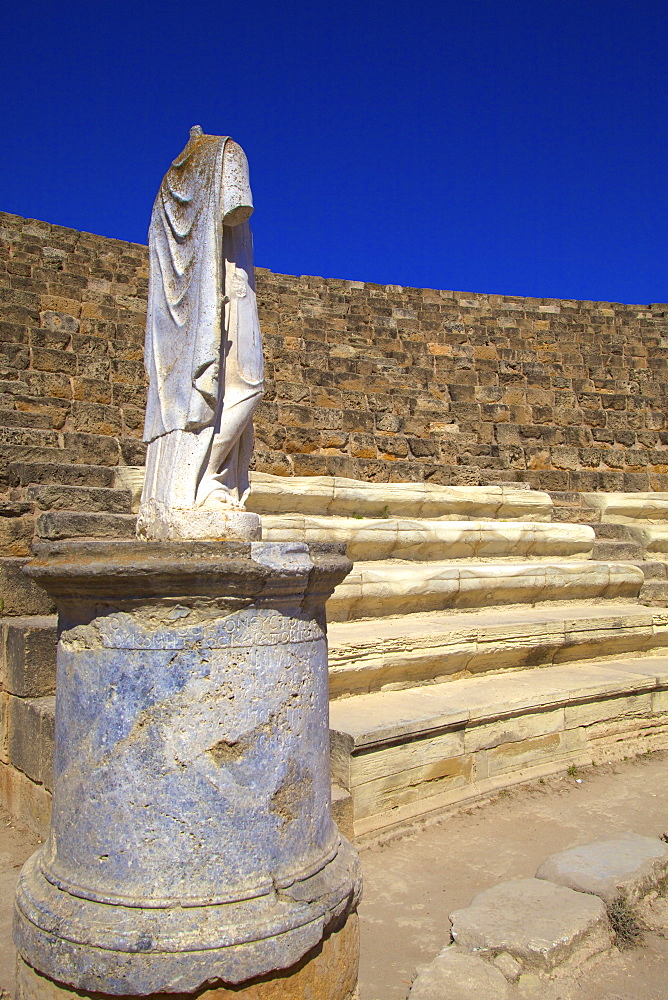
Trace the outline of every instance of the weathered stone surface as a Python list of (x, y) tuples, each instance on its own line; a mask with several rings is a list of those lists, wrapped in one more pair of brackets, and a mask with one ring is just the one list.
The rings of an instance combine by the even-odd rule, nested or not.
[(55, 616), (33, 616), (9, 619), (0, 623), (2, 638), (4, 675), (1, 679), (5, 689), (11, 694), (24, 698), (37, 698), (55, 694), (56, 670), (57, 622)]
[(309, 552), (304, 544), (236, 543), (163, 545), (120, 543), (46, 545), (29, 570), (58, 598), (61, 630), (56, 731), (56, 778), (51, 838), (24, 868), (17, 893), (16, 944), (26, 962), (52, 978), (80, 989), (114, 994), (192, 991), (213, 978), (234, 984), (294, 964), (355, 907), (359, 889), (356, 856), (332, 824), (328, 754), (326, 640), (322, 605), (350, 564), (336, 549)]
[[(342, 928), (333, 931), (325, 936), (322, 942), (289, 968), (237, 986), (218, 984), (197, 993), (197, 1000), (357, 1000), (356, 986), (359, 948), (358, 916), (352, 912)], [(17, 985), (16, 1000), (60, 1000), (82, 998), (98, 999), (99, 994), (76, 990), (61, 983), (57, 983), (38, 973), (19, 958), (17, 966)]]
[(583, 493), (582, 498), (584, 503), (601, 512), (601, 518), (603, 522), (618, 522), (631, 524), (644, 521), (668, 521), (668, 493), (656, 492), (649, 493), (645, 492), (629, 493), (617, 492), (597, 492), (595, 493)]
[(330, 686), (330, 697), (412, 686), (429, 681), (505, 668), (529, 667), (624, 653), (660, 650), (668, 644), (668, 628), (664, 613), (630, 604), (573, 603), (566, 606), (494, 608), (464, 612), (445, 611), (332, 623), (328, 626)]
[(262, 515), (263, 538), (270, 541), (341, 542), (347, 544), (347, 554), (352, 561), (381, 559), (430, 560), (483, 557), (553, 556), (587, 558), (595, 541), (591, 526), (517, 521), (446, 521), (423, 519), (321, 517), (299, 514)]
[(581, 892), (595, 894), (609, 903), (621, 894), (633, 903), (656, 889), (668, 873), (668, 845), (661, 840), (632, 833), (621, 833), (612, 837), (575, 847), (551, 856), (541, 865), (536, 873), (536, 878), (545, 879)]
[(51, 812), (52, 794), (42, 785), (36, 783), (19, 770), (7, 763), (0, 762), (0, 802), (17, 820), (35, 833), (43, 840), (48, 836)]
[(73, 538), (98, 538), (121, 539), (134, 537), (136, 529), (136, 517), (131, 514), (94, 513), (74, 511), (49, 511), (38, 516), (35, 523), (35, 536), (40, 539), (54, 541)]
[(389, 560), (358, 562), (348, 577), (335, 591), (327, 606), (328, 621), (344, 621), (358, 618), (460, 607), (478, 607), (491, 604), (518, 603), (552, 600), (581, 600), (587, 598), (628, 598), (637, 596), (644, 582), (642, 570), (630, 565), (580, 561), (558, 562), (529, 562), (469, 563), (463, 561), (422, 563)]
[(453, 938), (457, 944), (477, 954), (490, 955), (505, 951), (527, 967), (549, 970), (567, 959), (576, 956), (581, 960), (612, 946), (612, 939), (603, 902), (595, 896), (588, 895), (538, 879), (520, 879), (502, 883), (475, 896), (469, 907), (454, 912), (450, 915)]
[(28, 486), (32, 484), (45, 484), (78, 486), (84, 488), (108, 488), (112, 487), (115, 469), (97, 465), (68, 464), (64, 460), (62, 464), (43, 462), (14, 462), (9, 466), (8, 475), (10, 486)]
[(7, 704), (8, 758), (10, 763), (36, 782), (42, 784), (50, 791), (52, 787), (53, 777), (53, 757), (55, 701), (54, 697), (22, 698), (10, 696)]
[(137, 519), (137, 535), (140, 540), (177, 541), (190, 539), (255, 541), (262, 537), (262, 530), (259, 516), (249, 511), (229, 508), (215, 509), (192, 509), (169, 507), (151, 501), (141, 505)]
[(131, 493), (127, 490), (78, 485), (43, 484), (28, 486), (27, 495), (34, 502), (40, 510), (64, 510), (71, 511), (80, 510), (88, 512), (131, 514)]
[(449, 487), (420, 482), (403, 482), (375, 483), (328, 476), (284, 477), (255, 472), (251, 477), (251, 491), (247, 507), (261, 514), (298, 513), (310, 515), (333, 515), (341, 517), (360, 515), (368, 517), (400, 517), (440, 518), (458, 520), (463, 516), (482, 518), (549, 520), (552, 506), (549, 495), (536, 491), (519, 490), (506, 486), (472, 487)]
[[(253, 450), (253, 412), (263, 396), (263, 354), (255, 290), (252, 239), (249, 222), (253, 209), (246, 155), (230, 137), (204, 134), (199, 126), (192, 127), (188, 143), (166, 173), (154, 203), (149, 230), (149, 294), (144, 359), (149, 380), (143, 438), (147, 442), (146, 477), (139, 514), (141, 537), (156, 539), (188, 537), (225, 538), (205, 525), (203, 511), (239, 511), (249, 490), (248, 469)], [(229, 537), (250, 537), (233, 518), (228, 520)], [(187, 512), (195, 510), (194, 535), (187, 536)]]
[(23, 568), (30, 561), (26, 558), (14, 558), (6, 557), (0, 559), (0, 612), (5, 616), (51, 615), (55, 610), (55, 603), (44, 591), (23, 573)]
[(419, 970), (409, 992), (409, 1000), (505, 1000), (508, 996), (508, 986), (503, 974), (487, 962), (472, 955), (465, 954), (455, 947), (449, 946), (442, 951), (433, 962)]

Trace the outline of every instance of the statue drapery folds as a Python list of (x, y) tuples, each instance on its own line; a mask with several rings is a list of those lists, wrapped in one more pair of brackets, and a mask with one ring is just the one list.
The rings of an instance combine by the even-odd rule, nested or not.
[(149, 233), (149, 297), (145, 349), (149, 386), (144, 435), (148, 445), (145, 482), (140, 511), (140, 527), (171, 509), (239, 509), (248, 491), (248, 469), (253, 447), (252, 414), (263, 392), (263, 356), (255, 293), (252, 242), (249, 219), (253, 209), (246, 158), (241, 147), (228, 137), (204, 135), (196, 126), (186, 147), (166, 173), (154, 204)]

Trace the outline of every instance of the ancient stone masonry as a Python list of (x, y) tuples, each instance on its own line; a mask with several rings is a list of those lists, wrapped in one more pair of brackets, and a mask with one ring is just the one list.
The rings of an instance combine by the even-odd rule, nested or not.
[[(284, 475), (339, 475), (369, 481), (429, 481), (446, 485), (521, 481), (549, 491), (644, 491), (668, 489), (668, 439), (665, 374), (668, 369), (668, 306), (535, 299), (384, 286), (354, 281), (278, 275), (259, 268), (257, 275), (258, 302), (267, 364), (265, 397), (256, 414), (256, 470)], [(103, 466), (142, 464), (145, 453), (141, 439), (146, 390), (142, 358), (147, 290), (147, 248), (0, 213), (0, 437), (4, 455), (0, 481), (5, 490), (19, 481), (11, 463), (75, 463), (98, 466), (96, 485), (106, 487)], [(11, 538), (2, 539), (4, 550), (22, 555), (32, 529), (29, 509), (11, 512)]]

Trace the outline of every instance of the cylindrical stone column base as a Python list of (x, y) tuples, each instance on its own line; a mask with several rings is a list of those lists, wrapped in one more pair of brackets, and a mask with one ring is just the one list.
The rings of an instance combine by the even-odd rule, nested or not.
[[(63, 983), (65, 991), (116, 996), (194, 995), (221, 981), (221, 998), (251, 987), (247, 997), (270, 997), (268, 982), (287, 982), (285, 970), (307, 968), (329, 968), (360, 893), (357, 853), (338, 832), (331, 814), (325, 600), (351, 565), (340, 551), (290, 543), (117, 543), (58, 544), (42, 551), (29, 570), (59, 602), (59, 632), (53, 812), (49, 841), (25, 864), (17, 887), (14, 940), (35, 984)], [(324, 987), (312, 994), (320, 1000), (344, 1000), (348, 988), (328, 993)], [(346, 983), (357, 958), (337, 973)], [(22, 966), (24, 996), (31, 978)]]
[[(317, 1000), (356, 1000), (359, 951), (358, 917), (353, 912), (341, 927), (326, 935), (322, 942), (289, 968), (236, 985), (219, 983), (190, 994), (153, 994), (155, 1000)], [(17, 968), (17, 983), (16, 1000), (105, 1000), (105, 994), (78, 991), (62, 983), (58, 983), (37, 972), (19, 958)], [(109, 1000), (138, 1000), (127, 997), (109, 997)]]

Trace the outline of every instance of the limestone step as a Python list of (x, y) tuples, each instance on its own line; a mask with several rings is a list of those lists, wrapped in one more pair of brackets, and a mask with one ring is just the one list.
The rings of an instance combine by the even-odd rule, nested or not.
[(638, 561), (630, 560), (629, 562), (641, 569), (644, 575), (646, 581), (654, 579), (659, 580), (665, 580), (668, 575), (668, 565), (665, 561), (649, 560), (644, 560)]
[(382, 561), (364, 561), (355, 563), (349, 576), (337, 586), (327, 604), (328, 621), (332, 622), (413, 612), (507, 604), (523, 604), (554, 600), (575, 600), (637, 598), (644, 581), (642, 570), (630, 564), (575, 560), (569, 561), (518, 562), (508, 561), (489, 562), (453, 561), (412, 562), (394, 559)]
[(95, 513), (75, 511), (49, 511), (38, 516), (35, 523), (35, 537), (50, 541), (69, 539), (98, 538), (121, 539), (130, 539), (135, 537), (136, 525), (136, 514)]
[[(296, 513), (320, 516), (324, 515), (376, 517), (443, 518), (460, 521), (464, 518), (545, 521), (550, 521), (553, 505), (549, 493), (515, 486), (448, 487), (427, 483), (372, 483), (337, 477), (320, 476), (308, 477), (283, 477), (262, 473), (250, 472), (251, 493), (246, 503), (247, 509), (260, 514), (277, 514)], [(139, 467), (116, 467), (115, 472), (115, 486), (132, 489), (136, 510), (143, 485), (144, 469)]]
[(495, 671), (559, 664), (622, 654), (642, 654), (668, 647), (668, 615), (634, 603), (606, 601), (600, 603), (578, 602), (530, 607), (500, 607), (464, 612), (443, 611), (347, 622), (335, 622), (328, 625), (330, 698), (334, 699), (381, 690), (396, 690)]
[(655, 559), (668, 559), (668, 524), (646, 524), (635, 526), (631, 529), (637, 540), (645, 552)]
[(520, 781), (646, 749), (668, 747), (668, 656), (655, 655), (628, 659), (611, 659), (486, 675), (409, 689), (353, 696), (330, 704), (333, 779), (351, 792), (356, 836), (377, 830), (458, 801), (464, 801)]
[(116, 473), (116, 469), (107, 466), (87, 465), (59, 462), (12, 462), (8, 468), (8, 475), (10, 486), (27, 486), (31, 484), (57, 484), (104, 488), (109, 488), (113, 486)]
[(131, 514), (131, 494), (129, 490), (75, 485), (42, 484), (40, 485), (30, 485), (27, 490), (27, 498), (34, 502), (39, 510), (82, 511), (93, 513)]
[(584, 503), (600, 513), (601, 521), (606, 522), (633, 523), (645, 521), (663, 521), (668, 522), (668, 493), (663, 492), (641, 493), (597, 493), (581, 493)]
[(289, 514), (261, 514), (263, 539), (269, 541), (342, 542), (346, 544), (348, 557), (353, 561), (393, 559), (434, 561), (444, 559), (506, 557), (566, 557), (587, 558), (591, 555), (595, 540), (593, 529), (589, 525), (509, 520), (466, 520), (462, 521), (409, 518), (357, 518), (289, 513)]
[(547, 521), (551, 519), (552, 503), (548, 493), (505, 486), (457, 487), (440, 486), (428, 483), (371, 483), (337, 477), (281, 477), (260, 473), (251, 473), (251, 492), (246, 507), (258, 513), (297, 513), (319, 515), (328, 514), (342, 516), (447, 518), (452, 520), (492, 518)]

